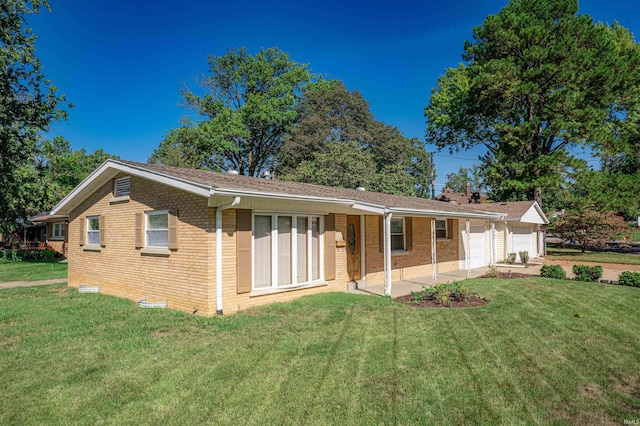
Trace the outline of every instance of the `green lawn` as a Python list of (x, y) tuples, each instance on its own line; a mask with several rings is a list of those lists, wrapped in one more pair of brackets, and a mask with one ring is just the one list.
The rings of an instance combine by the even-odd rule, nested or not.
[(23, 261), (23, 262), (0, 264), (0, 282), (17, 281), (30, 281), (54, 279), (61, 278), (66, 280), (67, 276), (67, 263), (59, 263), (56, 261)]
[(565, 247), (565, 248), (552, 246), (547, 248), (547, 259), (556, 260), (581, 261), (603, 263), (611, 263), (633, 265), (640, 265), (640, 256), (638, 255), (627, 254), (611, 252), (599, 252), (587, 251), (583, 254), (580, 249)]
[(307, 297), (290, 304), (277, 304), (222, 318), (205, 318), (168, 310), (140, 310), (133, 302), (98, 294), (82, 294), (60, 285), (1, 290), (0, 298), (0, 424), (365, 424), (578, 424), (623, 423), (624, 419), (640, 419), (640, 289), (535, 278), (515, 280), (469, 280), (468, 287), (492, 300), (486, 307), (469, 309), (418, 309), (378, 297), (347, 294), (330, 294)]

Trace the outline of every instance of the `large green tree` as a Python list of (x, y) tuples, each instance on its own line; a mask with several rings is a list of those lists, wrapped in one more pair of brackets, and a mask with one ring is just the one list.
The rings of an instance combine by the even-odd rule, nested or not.
[(454, 192), (462, 193), (466, 192), (467, 183), (469, 183), (473, 192), (486, 192), (487, 188), (484, 182), (480, 166), (475, 164), (470, 168), (460, 167), (457, 173), (450, 173), (446, 175), (445, 187), (449, 188)]
[(59, 136), (49, 140), (41, 140), (37, 143), (34, 154), (15, 170), (20, 179), (17, 189), (21, 206), (26, 216), (50, 210), (54, 206), (86, 177), (108, 158), (118, 158), (99, 149), (89, 154), (84, 148), (75, 151), (64, 137)]
[(333, 186), (350, 187), (364, 186), (367, 190), (407, 195), (428, 196), (431, 173), (431, 163), (423, 142), (405, 137), (397, 128), (375, 120), (367, 102), (358, 91), (348, 91), (342, 82), (321, 80), (306, 87), (299, 108), (299, 119), (285, 137), (284, 145), (280, 151), (277, 171), (279, 178)]
[(207, 169), (220, 170), (213, 164), (210, 163), (211, 155), (207, 152), (202, 151), (200, 147), (201, 143), (202, 130), (188, 120), (183, 120), (181, 126), (170, 130), (163, 138), (158, 147), (153, 152), (148, 159), (148, 163), (178, 167), (200, 169)]
[[(185, 89), (182, 93), (186, 104), (194, 109), (203, 119), (195, 124), (197, 134), (173, 134), (181, 130), (170, 131), (168, 146), (183, 137), (193, 138), (198, 156), (194, 161), (198, 166), (216, 169), (234, 169), (245, 175), (258, 176), (265, 170), (273, 168), (273, 162), (282, 144), (283, 136), (296, 121), (298, 114), (297, 108), (302, 87), (314, 78), (306, 65), (295, 62), (285, 53), (276, 48), (263, 49), (253, 56), (244, 48), (230, 50), (225, 56), (209, 57), (209, 74), (200, 81), (200, 93)], [(156, 155), (152, 160), (163, 162), (163, 155)], [(189, 159), (188, 164), (195, 164)]]
[(37, 136), (40, 131), (46, 130), (52, 121), (61, 118), (66, 118), (66, 113), (59, 107), (65, 98), (45, 76), (41, 71), (41, 65), (36, 55), (35, 47), (36, 37), (28, 25), (27, 16), (49, 8), (49, 3), (45, 0), (3, 0), (0, 4), (0, 225), (6, 233), (15, 224), (15, 220), (26, 215), (27, 205), (21, 200), (21, 187), (24, 176), (24, 166), (34, 155)]
[(542, 204), (542, 193), (561, 184), (565, 177), (563, 171), (579, 166), (568, 152), (569, 147), (577, 145), (606, 145), (613, 137), (613, 132), (631, 101), (629, 91), (639, 80), (638, 46), (625, 28), (615, 25), (611, 27), (594, 23), (590, 17), (578, 14), (578, 0), (512, 0), (502, 11), (486, 18), (482, 26), (473, 29), (473, 41), (465, 43), (463, 58), (465, 62), (446, 71), (439, 79), (425, 110), (427, 121), (427, 140), (441, 149), (460, 150), (480, 145), (487, 148), (483, 168), (487, 181), (502, 199), (523, 195)]

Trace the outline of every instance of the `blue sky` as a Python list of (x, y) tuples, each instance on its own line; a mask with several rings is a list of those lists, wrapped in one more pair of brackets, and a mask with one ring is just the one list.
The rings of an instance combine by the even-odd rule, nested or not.
[[(36, 45), (45, 73), (75, 106), (69, 113), (69, 121), (54, 125), (50, 134), (66, 137), (75, 149), (86, 148), (89, 152), (99, 148), (129, 160), (145, 162), (169, 128), (179, 125), (179, 118), (192, 113), (180, 105), (179, 90), (186, 85), (196, 88), (194, 79), (207, 72), (207, 55), (222, 56), (231, 48), (246, 46), (252, 54), (263, 48), (278, 46), (298, 62), (307, 63), (314, 72), (344, 81), (348, 89), (361, 91), (377, 119), (399, 127), (406, 136), (424, 139), (425, 121), (422, 108), (429, 103), (430, 92), (445, 69), (460, 63), (464, 40), (471, 39), (473, 26), (480, 25), (486, 16), (498, 12), (509, 0), (340, 1), (308, 2), (290, 0), (268, 1), (239, 0), (231, 1), (158, 1), (51, 0), (52, 12), (29, 17), (29, 21), (39, 39)], [(640, 33), (640, 20), (636, 0), (580, 0), (580, 10), (596, 20), (610, 23), (616, 20), (633, 32)], [(446, 151), (436, 155), (436, 191), (442, 190), (446, 174), (477, 162), (478, 151), (466, 151), (450, 157)]]

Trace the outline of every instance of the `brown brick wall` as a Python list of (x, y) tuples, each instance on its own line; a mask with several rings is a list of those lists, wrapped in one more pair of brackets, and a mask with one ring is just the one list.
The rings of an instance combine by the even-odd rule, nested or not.
[[(68, 231), (69, 285), (75, 287), (80, 285), (99, 286), (102, 293), (138, 300), (146, 295), (166, 300), (170, 308), (191, 312), (196, 307), (204, 314), (215, 312), (209, 284), (215, 281), (215, 263), (211, 261), (210, 254), (214, 250), (215, 232), (211, 209), (207, 207), (207, 199), (142, 179), (131, 177), (131, 197), (130, 201), (111, 204), (113, 180), (107, 183), (70, 212)], [(179, 245), (177, 250), (171, 251), (169, 256), (143, 255), (140, 249), (135, 249), (135, 214), (151, 210), (163, 210), (173, 208), (178, 209), (178, 223)], [(85, 251), (79, 244), (80, 221), (91, 215), (104, 215), (106, 219), (105, 234), (106, 244), (99, 252)]]
[[(392, 254), (391, 259), (392, 267), (391, 280), (395, 281), (413, 278), (432, 274), (431, 259), (431, 219), (423, 217), (412, 217), (413, 250), (400, 254)], [(384, 255), (379, 249), (379, 216), (367, 215), (365, 219), (365, 264), (367, 283), (374, 284), (384, 284)], [(450, 240), (444, 241), (436, 241), (436, 248), (438, 271), (443, 272), (458, 269), (458, 263), (460, 254), (458, 244), (460, 238), (458, 220), (453, 220), (453, 227)]]
[[(236, 290), (236, 209), (223, 210), (223, 310), (224, 314), (232, 313), (255, 306), (278, 302), (290, 301), (303, 296), (318, 293), (336, 291), (346, 291), (347, 287), (346, 254), (345, 246), (336, 248), (336, 279), (328, 281), (326, 285), (304, 289), (295, 289), (275, 293), (256, 296), (249, 293), (238, 294)], [(346, 215), (335, 215), (336, 234), (346, 236)], [(213, 285), (215, 293), (215, 279)]]

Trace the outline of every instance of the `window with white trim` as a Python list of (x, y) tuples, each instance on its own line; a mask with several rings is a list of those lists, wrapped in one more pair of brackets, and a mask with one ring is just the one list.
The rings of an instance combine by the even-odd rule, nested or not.
[(88, 245), (100, 245), (100, 223), (99, 216), (87, 216), (87, 223), (86, 240)]
[(405, 251), (405, 241), (404, 222), (404, 218), (399, 218), (395, 219), (391, 218), (391, 230), (390, 228), (391, 235), (391, 251)]
[(436, 220), (436, 228), (435, 226), (436, 232), (436, 239), (442, 240), (447, 239), (448, 239), (447, 220)]
[(163, 210), (161, 211), (153, 211), (145, 212), (146, 220), (146, 242), (145, 246), (147, 247), (168, 248), (168, 210)]
[(260, 289), (292, 286), (304, 284), (320, 280), (321, 263), (320, 216), (285, 214), (257, 213), (253, 217), (253, 256), (254, 270), (253, 289)]
[(54, 240), (62, 240), (65, 238), (66, 230), (66, 224), (64, 223), (53, 223), (52, 226), (52, 232), (51, 239)]
[(130, 195), (130, 177), (124, 177), (115, 180), (114, 185), (114, 197), (122, 197)]

